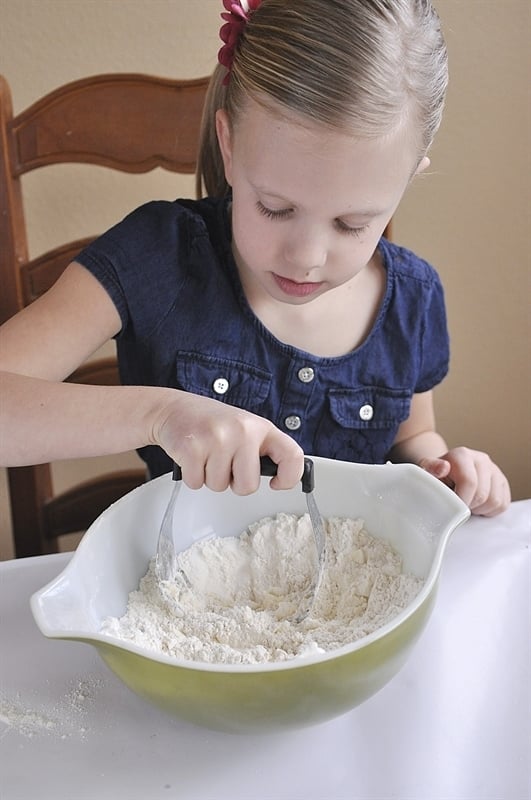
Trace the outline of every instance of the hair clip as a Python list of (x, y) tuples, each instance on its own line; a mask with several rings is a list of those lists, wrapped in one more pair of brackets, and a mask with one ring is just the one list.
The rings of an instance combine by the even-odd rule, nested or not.
[(227, 85), (229, 82), (235, 53), (235, 49), (241, 34), (253, 11), (257, 9), (262, 0), (223, 0), (223, 6), (227, 10), (220, 15), (225, 21), (220, 30), (220, 37), (224, 44), (218, 52), (218, 62), (227, 69), (227, 73), (223, 81), (223, 85)]

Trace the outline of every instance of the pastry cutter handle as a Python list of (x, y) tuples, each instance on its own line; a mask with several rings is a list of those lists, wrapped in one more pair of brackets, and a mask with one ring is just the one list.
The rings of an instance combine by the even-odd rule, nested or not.
[[(304, 457), (304, 470), (301, 478), (302, 490), (305, 494), (313, 491), (315, 483), (314, 476), (314, 463), (309, 457)], [(260, 475), (265, 476), (273, 477), (277, 475), (278, 466), (269, 456), (262, 456), (260, 459)], [(172, 478), (175, 482), (182, 480), (182, 469), (175, 461), (173, 464)]]

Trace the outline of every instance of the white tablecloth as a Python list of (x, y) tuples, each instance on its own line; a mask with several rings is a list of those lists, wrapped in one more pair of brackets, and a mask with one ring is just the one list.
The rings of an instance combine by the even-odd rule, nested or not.
[(0, 563), (0, 800), (216, 800), (528, 800), (530, 793), (531, 713), (530, 693), (531, 661), (531, 500), (514, 503), (506, 513), (494, 519), (473, 518), (454, 533), (445, 556), (435, 611), (406, 666), (383, 690), (350, 713), (326, 724), (282, 734), (236, 736), (208, 731), (179, 722), (137, 697), (112, 674), (88, 644), (44, 639), (36, 627), (29, 608), (29, 596), (59, 573), (71, 555), (64, 554)]

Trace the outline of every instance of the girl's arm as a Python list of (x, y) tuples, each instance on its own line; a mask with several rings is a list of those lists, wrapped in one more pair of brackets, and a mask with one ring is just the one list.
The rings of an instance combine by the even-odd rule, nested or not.
[(463, 447), (457, 447), (449, 450), (443, 438), (436, 432), (432, 391), (413, 395), (410, 416), (399, 428), (395, 442), (389, 456), (392, 461), (416, 463), (438, 478), (453, 486), (456, 492), (470, 508), (473, 513), (488, 516), (492, 516), (506, 509), (511, 501), (510, 489), (506, 477), (486, 453)]
[(120, 317), (108, 294), (94, 277), (78, 263), (70, 265), (49, 292), (0, 328), (0, 436), (2, 465), (9, 466), (40, 463), (52, 460), (118, 453), (150, 444), (160, 445), (182, 467), (184, 480), (194, 489), (206, 483), (213, 490), (223, 490), (230, 485), (237, 494), (247, 494), (257, 489), (259, 478), (258, 456), (267, 454), (279, 465), (278, 474), (271, 482), (272, 488), (288, 488), (297, 484), (303, 471), (303, 453), (295, 442), (265, 419), (214, 400), (163, 387), (125, 386), (94, 386), (63, 383), (64, 379), (104, 343), (120, 330)]

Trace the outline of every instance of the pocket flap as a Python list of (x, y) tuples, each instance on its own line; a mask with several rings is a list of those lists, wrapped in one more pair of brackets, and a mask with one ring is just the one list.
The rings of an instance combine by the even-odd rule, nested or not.
[(359, 429), (368, 428), (376, 429), (381, 428), (392, 428), (409, 417), (411, 395), (407, 390), (391, 389), (370, 386), (353, 389), (330, 389), (329, 394), (330, 412), (335, 421), (346, 428), (355, 428)]
[(176, 372), (178, 384), (181, 388), (189, 392), (214, 398), (245, 409), (252, 409), (262, 404), (268, 398), (271, 382), (271, 374), (254, 366), (229, 359), (192, 352), (180, 351), (176, 358)]

